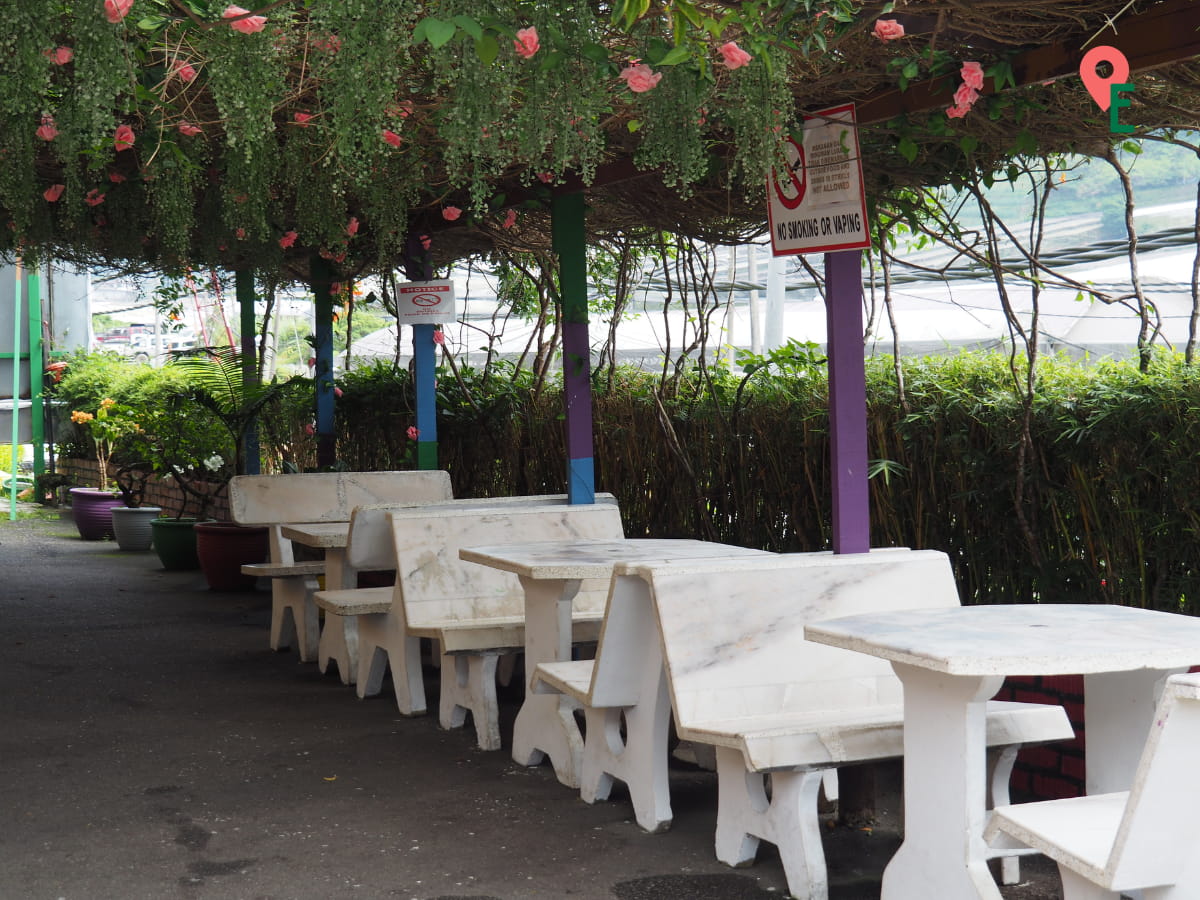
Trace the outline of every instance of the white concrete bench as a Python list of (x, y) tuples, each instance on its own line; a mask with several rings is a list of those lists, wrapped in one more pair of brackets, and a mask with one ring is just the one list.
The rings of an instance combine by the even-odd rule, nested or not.
[(239, 476), (232, 478), (229, 491), (231, 518), (241, 525), (269, 526), (270, 563), (243, 565), (243, 573), (272, 579), (271, 648), (277, 650), (295, 645), (303, 662), (317, 659), (318, 631), (318, 611), (311, 598), (317, 587), (316, 577), (325, 571), (322, 562), (296, 562), (291, 542), (281, 538), (280, 525), (302, 522), (348, 522), (354, 508), (362, 505), (388, 503), (420, 504), (452, 497), (449, 475), (443, 471), (402, 471), (398, 472), (350, 472)]
[(1047, 855), (1058, 864), (1063, 884), (1063, 900), (1117, 900), (1122, 894), (1143, 890), (1146, 900), (1182, 900), (1200, 897), (1200, 856), (1195, 819), (1200, 803), (1200, 779), (1194, 762), (1200, 742), (1200, 675), (1174, 675), (1168, 679), (1135, 774), (1131, 791), (996, 807), (984, 835), (992, 845), (1027, 846)]
[[(595, 504), (579, 505), (510, 502), (507, 507), (471, 508), (449, 503), (426, 509), (396, 509), (389, 512), (397, 575), (389, 606), (385, 610), (380, 592), (372, 588), (330, 596), (320, 591), (314, 599), (330, 616), (356, 617), (359, 643), (358, 680), (360, 696), (379, 689), (385, 666), (390, 664), (399, 710), (408, 715), (424, 713), (426, 707), (418, 647), (419, 638), (436, 639), (441, 653), (439, 720), (443, 728), (460, 727), (471, 712), (481, 749), (500, 748), (495, 676), (499, 655), (524, 649), (524, 592), (516, 575), (460, 560), (460, 548), (514, 541), (531, 541), (623, 538), (619, 509), (611, 499), (600, 497)], [(583, 582), (573, 608), (574, 639), (595, 640), (602, 617), (607, 583)]]
[[(682, 739), (716, 746), (719, 790), (716, 853), (721, 861), (734, 866), (752, 863), (760, 838), (777, 844), (792, 896), (808, 900), (825, 900), (828, 886), (817, 812), (817, 793), (825, 768), (903, 756), (902, 686), (887, 661), (807, 641), (803, 637), (805, 623), (859, 613), (958, 605), (957, 591), (947, 557), (940, 552), (890, 550), (854, 555), (800, 554), (775, 558), (637, 567), (650, 586), (677, 729)], [(1007, 802), (1007, 784), (1017, 749), (1025, 743), (1069, 739), (1073, 734), (1064, 710), (1055, 706), (990, 702), (988, 706), (988, 743), (992, 751), (990, 787), (993, 805)]]
[[(369, 665), (362, 668), (367, 680), (359, 680), (359, 616), (388, 612), (391, 607), (392, 587), (354, 587), (358, 572), (394, 571), (396, 564), (392, 527), (387, 514), (397, 503), (358, 507), (348, 523), (343, 564), (343, 586), (327, 585), (325, 590), (312, 594), (313, 605), (330, 612), (320, 636), (318, 656), (321, 671), (325, 672), (330, 662), (335, 664), (343, 683), (356, 685), (359, 698), (373, 696), (380, 691), (387, 666), (387, 654), (374, 653), (375, 645), (368, 643)], [(420, 509), (503, 509), (533, 506), (566, 506), (566, 494), (553, 495), (527, 495), (491, 498), (463, 498), (420, 505)], [(415, 653), (404, 662), (409, 668), (408, 678), (396, 683), (398, 705), (403, 713), (410, 715), (425, 713), (424, 692), (420, 692), (420, 707), (414, 711), (407, 699), (407, 685), (422, 682), (419, 655)], [(610, 494), (596, 494), (596, 502), (614, 504), (616, 499)]]

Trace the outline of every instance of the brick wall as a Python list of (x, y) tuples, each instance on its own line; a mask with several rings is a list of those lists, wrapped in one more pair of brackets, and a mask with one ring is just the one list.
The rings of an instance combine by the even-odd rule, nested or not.
[(1025, 748), (1019, 752), (1010, 783), (1012, 798), (1017, 802), (1038, 799), (1055, 799), (1083, 795), (1085, 782), (1084, 761), (1084, 738), (1083, 679), (1081, 675), (1009, 677), (995, 699), (1020, 702), (1045, 703), (1063, 706), (1075, 733), (1074, 740)]
[[(189, 497), (181, 514), (180, 506), (184, 499), (183, 493), (172, 479), (163, 480), (152, 475), (147, 481), (142, 503), (162, 507), (166, 515), (196, 516), (199, 511), (197, 502)], [(55, 461), (58, 473), (71, 478), (76, 486), (95, 486), (99, 484), (98, 464), (94, 459), (60, 458)], [(220, 493), (209, 505), (207, 514), (209, 518), (225, 520), (230, 519), (227, 488), (222, 488)], [(115, 486), (113, 470), (110, 466), (110, 482)]]

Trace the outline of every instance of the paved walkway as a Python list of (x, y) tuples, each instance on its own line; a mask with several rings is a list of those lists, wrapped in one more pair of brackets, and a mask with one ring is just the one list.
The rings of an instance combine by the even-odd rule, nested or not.
[[(548, 765), (526, 770), (504, 752), (486, 753), (473, 747), (473, 730), (440, 731), (435, 717), (400, 718), (389, 694), (361, 702), (335, 678), (267, 648), (270, 595), (209, 592), (198, 573), (165, 572), (152, 553), (122, 553), (112, 544), (80, 541), (72, 524), (42, 510), (34, 517), (0, 524), (0, 816), (0, 898), (83, 900), (397, 898), (420, 900), (567, 898), (574, 900), (746, 900), (786, 896), (785, 880), (774, 849), (764, 845), (755, 867), (733, 871), (713, 859), (716, 776), (681, 765), (673, 771), (674, 828), (662, 836), (642, 833), (622, 799), (590, 806), (556, 781)], [(871, 832), (831, 829), (826, 841), (835, 900), (874, 900), (882, 867), (899, 841), (894, 829), (880, 827)], [(1006, 900), (1050, 900), (1059, 896), (1052, 868), (1025, 865), (1032, 882), (1005, 890)], [(502, 734), (510, 733), (515, 700), (504, 704)]]

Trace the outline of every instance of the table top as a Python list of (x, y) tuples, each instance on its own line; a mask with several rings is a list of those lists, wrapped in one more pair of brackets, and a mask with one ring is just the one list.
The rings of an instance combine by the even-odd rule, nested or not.
[(1111, 605), (1020, 604), (956, 607), (858, 615), (820, 621), (806, 626), (804, 635), (810, 640), (954, 675), (1082, 674), (1147, 669), (1171, 669), (1200, 663), (1200, 619), (1178, 614)]
[(349, 522), (329, 522), (327, 523), (294, 523), (281, 526), (282, 537), (310, 547), (329, 549), (346, 548), (350, 526)]
[(589, 579), (609, 577), (615, 567), (623, 563), (717, 558), (729, 556), (776, 556), (765, 551), (706, 541), (682, 539), (589, 540), (581, 539), (570, 541), (548, 541), (492, 545), (460, 549), (460, 558), (534, 579)]

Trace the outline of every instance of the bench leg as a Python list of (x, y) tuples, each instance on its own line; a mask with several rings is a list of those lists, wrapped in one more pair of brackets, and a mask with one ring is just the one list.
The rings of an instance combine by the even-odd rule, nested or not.
[[(585, 708), (587, 738), (584, 743), (580, 783), (582, 800), (589, 803), (608, 798), (615, 775), (627, 785), (638, 825), (652, 834), (667, 831), (673, 818), (670, 804), (668, 750), (671, 707), (664, 673), (660, 675), (655, 698), (645, 700), (633, 707), (613, 708)], [(625, 726), (625, 735), (621, 734), (622, 721)]]
[(495, 652), (443, 654), (441, 660), (441, 675), (439, 721), (442, 728), (449, 729), (463, 726), (468, 710), (474, 719), (479, 747), (484, 750), (497, 750), (501, 747), (496, 679), (496, 673), (499, 657)]
[(312, 593), (318, 589), (316, 578), (292, 576), (272, 578), (272, 611), (270, 645), (274, 651), (293, 647), (297, 648), (302, 662), (311, 662), (317, 660), (318, 650), (319, 628), (318, 610), (312, 598)]
[[(1009, 785), (1012, 771), (1020, 748), (1017, 744), (988, 748), (988, 765), (989, 809), (1010, 804)], [(1010, 852), (999, 857), (999, 880), (1002, 885), (1013, 885), (1020, 882), (1019, 852)]]
[(358, 649), (357, 694), (361, 698), (378, 694), (382, 688), (383, 675), (390, 665), (392, 671), (393, 685), (398, 709), (402, 715), (424, 715), (427, 710), (420, 658), (420, 640), (407, 633), (402, 624), (390, 612), (358, 616)]
[(789, 893), (798, 900), (828, 900), (828, 881), (817, 812), (817, 798), (823, 776), (820, 770), (772, 773), (771, 798), (766, 797), (765, 774), (747, 771), (741, 752), (733, 748), (716, 747), (719, 793), (715, 846), (717, 858), (728, 865), (743, 866), (753, 862), (760, 838), (777, 845), (787, 880)]
[(1121, 897), (1120, 893), (1104, 889), (1065, 866), (1059, 864), (1058, 868), (1063, 888), (1063, 900), (1117, 900)]
[(331, 660), (336, 663), (339, 676), (344, 685), (354, 684), (357, 675), (358, 637), (356, 616), (343, 616), (327, 612), (324, 627), (321, 632), (318, 648), (318, 665), (321, 673), (326, 673)]

